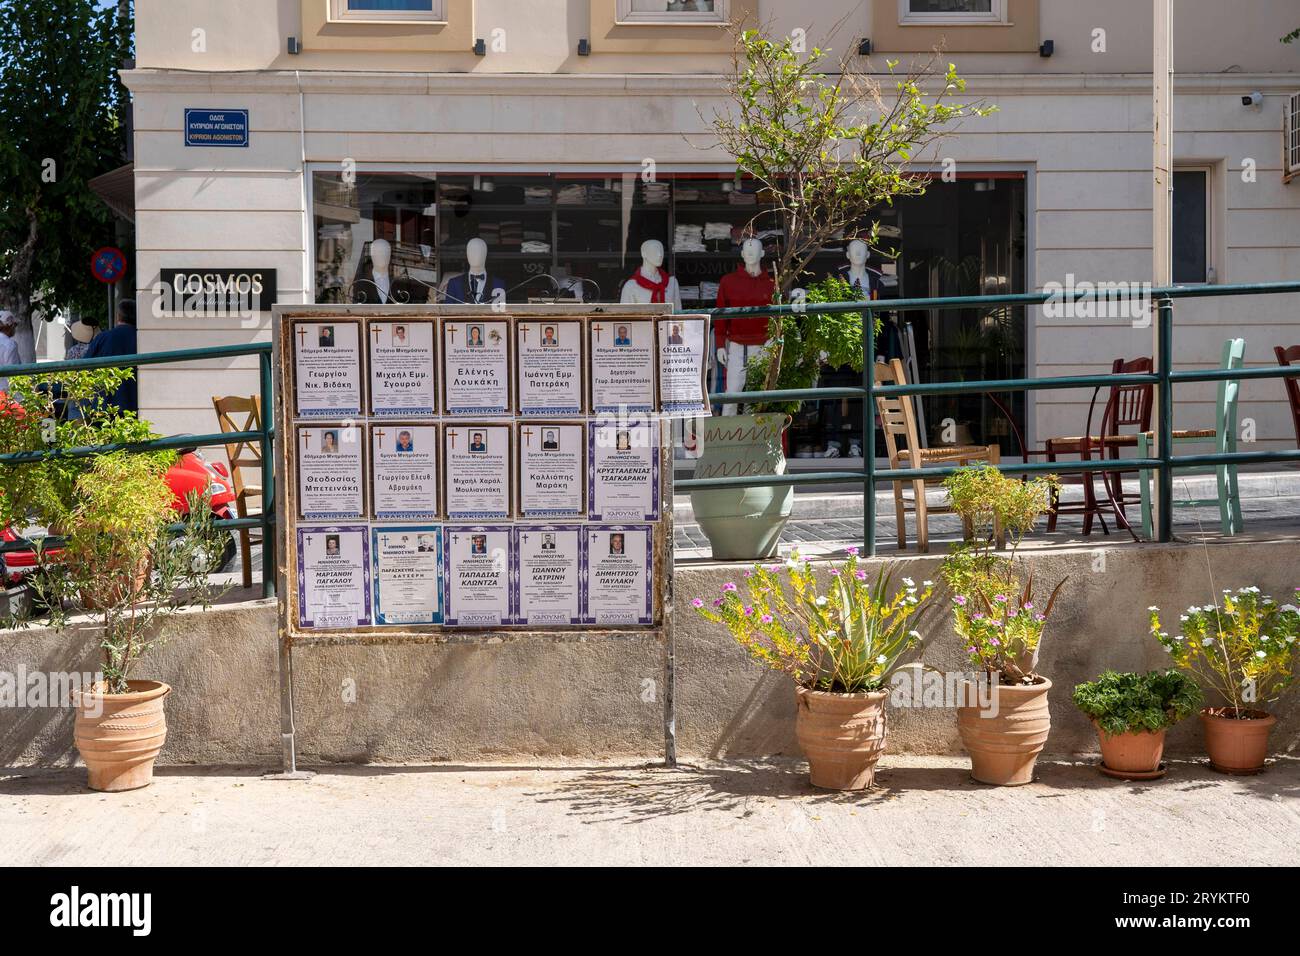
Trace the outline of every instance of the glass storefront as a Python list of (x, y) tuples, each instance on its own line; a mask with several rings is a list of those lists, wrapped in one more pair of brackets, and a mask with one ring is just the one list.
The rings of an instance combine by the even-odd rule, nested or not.
[[(316, 171), (313, 180), (317, 302), (450, 302), (472, 300), (474, 283), (464, 279), (477, 238), (486, 243), (487, 300), (495, 288), (507, 303), (569, 301), (618, 302), (623, 286), (640, 264), (640, 246), (649, 238), (664, 244), (666, 271), (677, 278), (684, 309), (715, 307), (721, 278), (738, 267), (742, 239), (755, 235), (773, 252), (783, 236), (753, 183), (720, 173), (661, 173), (649, 184), (638, 173), (457, 173)], [(932, 182), (923, 196), (905, 198), (879, 211), (881, 245), (898, 254), (894, 259), (873, 251), (869, 265), (880, 273), (880, 297), (987, 294), (1025, 291), (1025, 174), (999, 173)], [(899, 359), (922, 381), (1023, 376), (1025, 366), (1025, 330), (1023, 309), (887, 315), (878, 354)], [(953, 440), (1001, 443), (1004, 455), (1020, 454), (1025, 414), (1022, 395), (927, 398), (921, 405), (931, 445)], [(861, 402), (806, 404), (788, 433), (792, 458), (860, 455)], [(810, 269), (809, 281), (836, 272), (846, 265), (846, 242), (825, 247)], [(850, 369), (827, 369), (822, 384), (858, 383), (861, 377)]]

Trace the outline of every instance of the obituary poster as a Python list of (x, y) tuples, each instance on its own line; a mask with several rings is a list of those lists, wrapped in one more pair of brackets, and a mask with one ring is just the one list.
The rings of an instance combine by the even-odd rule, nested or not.
[(360, 415), (362, 408), (360, 325), (357, 321), (340, 319), (320, 322), (295, 322), (293, 329), (297, 416), (304, 418), (341, 418)]
[(300, 519), (323, 520), (365, 517), (362, 429), (352, 424), (331, 424), (316, 426), (298, 426), (297, 431), (296, 455), (298, 476), (298, 510)]
[(588, 497), (589, 517), (595, 521), (656, 521), (659, 517), (659, 444), (658, 423), (647, 419), (621, 419), (616, 421), (592, 422), (589, 428), (588, 451)]
[(520, 417), (559, 417), (579, 415), (583, 412), (584, 389), (581, 320), (550, 320), (520, 321), (516, 324), (517, 409)]
[(530, 625), (568, 625), (581, 623), (583, 567), (582, 554), (584, 543), (583, 527), (575, 525), (542, 525), (538, 526), (515, 526), (516, 562), (517, 566), (515, 607), (516, 623)]
[(518, 462), (519, 516), (528, 519), (585, 516), (585, 432), (583, 424), (540, 421), (521, 423), (518, 427)]
[(608, 318), (594, 317), (589, 326), (591, 408), (593, 412), (652, 412), (655, 406), (654, 368), (656, 363), (654, 321), (647, 319), (623, 319), (613, 316)]
[(370, 358), (370, 412), (377, 417), (434, 415), (436, 407), (436, 378), (435, 323), (430, 321), (388, 320), (369, 322), (367, 330)]
[(368, 529), (364, 526), (304, 526), (297, 529), (297, 553), (299, 625), (306, 628), (348, 628), (371, 625), (370, 584), (371, 570), (368, 549)]
[(511, 526), (496, 525), (492, 526), (445, 526), (444, 537), (445, 622), (448, 626), (492, 626), (512, 623), (512, 582), (515, 569)]
[(651, 526), (598, 526), (585, 527), (586, 543), (586, 602), (584, 616), (585, 623), (607, 625), (653, 624), (653, 536)]
[(508, 518), (511, 512), (511, 424), (448, 423), (444, 427), (445, 497), (447, 515), (452, 520)]
[(708, 340), (708, 319), (673, 316), (657, 320), (658, 336), (658, 372), (659, 408), (662, 413), (671, 417), (688, 417), (708, 413), (706, 344)]
[(371, 549), (374, 567), (374, 620), (376, 625), (438, 624), (442, 622), (443, 585), (441, 528), (433, 525), (416, 526), (389, 526), (373, 528)]
[(505, 415), (510, 411), (509, 323), (505, 321), (471, 317), (463, 320), (448, 318), (443, 322), (444, 388), (444, 407), (446, 415), (475, 417)]
[(432, 519), (439, 515), (438, 428), (434, 425), (418, 425), (385, 422), (371, 425), (371, 499), (373, 515), (376, 520)]

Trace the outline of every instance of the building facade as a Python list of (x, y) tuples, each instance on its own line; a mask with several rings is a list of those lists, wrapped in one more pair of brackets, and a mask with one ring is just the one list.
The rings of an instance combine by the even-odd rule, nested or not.
[[(227, 282), (282, 302), (435, 301), (463, 295), (473, 238), (487, 243), (487, 271), (511, 303), (561, 297), (617, 302), (645, 239), (660, 239), (686, 308), (713, 306), (721, 277), (736, 268), (743, 235), (766, 235), (761, 196), (712, 143), (708, 127), (734, 47), (723, 22), (748, 22), (837, 51), (871, 49), (863, 64), (926, 59), (937, 45), (968, 81), (967, 96), (999, 107), (990, 117), (965, 121), (922, 166), (936, 175), (927, 193), (880, 212), (883, 241), (898, 257), (872, 256), (884, 297), (1016, 292), (1081, 281), (1143, 282), (1151, 279), (1152, 25), (1148, 7), (1125, 0), (712, 0), (137, 0), (137, 65), (124, 76), (133, 96), (140, 348), (147, 351), (268, 339), (271, 312), (220, 314), (186, 308), (184, 292)], [(1184, 282), (1237, 283), (1300, 278), (1300, 182), (1284, 183), (1283, 112), (1300, 85), (1300, 46), (1278, 42), (1300, 22), (1292, 0), (1179, 0), (1175, 5), (1175, 279)], [(906, 315), (881, 345), (910, 359), (922, 380), (1095, 372), (1151, 351), (1151, 330), (1127, 319), (1031, 310)], [(1297, 300), (1279, 297), (1188, 301), (1177, 306), (1175, 367), (1214, 366), (1226, 336), (1245, 336), (1247, 364), (1271, 364), (1274, 346), (1300, 343)], [(926, 404), (930, 426), (951, 418), (1015, 458), (1020, 444), (1083, 431), (1091, 390)], [(238, 361), (141, 371), (140, 410), (165, 432), (211, 430), (212, 395), (256, 393), (256, 368)], [(862, 410), (830, 403), (806, 410), (792, 437), (792, 455), (851, 454)], [(1245, 382), (1240, 410), (1264, 448), (1294, 442), (1282, 384)], [(1210, 424), (1215, 388), (1196, 384), (1177, 393), (1178, 428)], [(845, 265), (845, 243), (820, 255), (814, 271), (831, 275)]]

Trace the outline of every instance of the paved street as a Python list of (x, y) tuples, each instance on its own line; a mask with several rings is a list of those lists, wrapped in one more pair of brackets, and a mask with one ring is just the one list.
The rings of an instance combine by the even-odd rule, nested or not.
[(1083, 865), (1300, 864), (1300, 759), (1280, 759), (1256, 777), (1226, 777), (1193, 763), (1174, 762), (1165, 781), (1133, 785), (1102, 777), (1088, 761), (1041, 761), (1038, 782), (1022, 788), (991, 788), (970, 781), (965, 758), (887, 757), (875, 790), (861, 795), (812, 790), (799, 763), (721, 763), (667, 770), (637, 766), (347, 766), (327, 768), (308, 782), (264, 782), (256, 770), (160, 769), (155, 786), (129, 794), (103, 795), (84, 790), (84, 770), (9, 770), (0, 775), (0, 844), (5, 864), (91, 865), (128, 859), (135, 865), (360, 864), (674, 864)]

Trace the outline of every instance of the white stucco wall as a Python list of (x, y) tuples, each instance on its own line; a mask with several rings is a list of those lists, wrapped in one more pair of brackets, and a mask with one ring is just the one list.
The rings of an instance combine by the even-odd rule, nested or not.
[[(280, 302), (306, 302), (313, 249), (304, 250), (302, 151), (309, 162), (493, 166), (632, 168), (651, 156), (664, 168), (726, 162), (726, 157), (693, 147), (706, 142), (698, 110), (708, 111), (722, 63), (707, 57), (567, 56), (588, 19), (583, 3), (520, 5), (512, 0), (484, 0), (475, 6), (476, 27), (510, 23), (510, 58), (431, 58), (358, 56), (281, 52), (300, 20), (294, 1), (140, 0), (140, 66), (126, 77), (135, 97), (138, 278), (142, 350), (266, 339), (266, 322), (153, 317), (149, 289), (167, 266), (269, 266), (278, 269)], [(1056, 279), (1146, 281), (1151, 273), (1150, 76), (1150, 25), (1121, 0), (1081, 4), (1042, 0), (1042, 34), (1057, 41), (1056, 57), (950, 53), (970, 82), (970, 92), (1000, 107), (992, 117), (967, 122), (941, 150), (968, 170), (986, 163), (1030, 169), (1030, 278), (1036, 288)], [(1250, 18), (1210, 0), (1179, 0), (1176, 44), (1175, 153), (1178, 161), (1214, 164), (1215, 266), (1219, 283), (1300, 278), (1300, 183), (1281, 183), (1281, 94), (1300, 89), (1300, 50), (1276, 42), (1299, 11), (1292, 2), (1252, 1)], [(1272, 363), (1272, 345), (1300, 342), (1300, 297), (1189, 302), (1176, 309), (1176, 366), (1216, 365), (1225, 336), (1245, 336), (1249, 364)], [(1115, 355), (1149, 354), (1151, 333), (1117, 321), (1052, 319), (1032, 316), (1029, 342), (1036, 375), (1105, 370)], [(211, 395), (255, 392), (255, 367), (238, 361), (203, 370), (143, 370), (141, 407), (162, 429), (195, 431), (212, 426)], [(183, 146), (184, 107), (248, 108), (253, 132), (249, 149), (196, 149)], [(1280, 382), (1246, 382), (1241, 415), (1252, 418), (1266, 446), (1294, 442)], [(1081, 431), (1087, 393), (1036, 395), (1030, 430), (1036, 438)], [(1213, 385), (1178, 391), (1178, 426), (1210, 424)], [(808, 5), (766, 2), (761, 7), (778, 29), (794, 25)], [(818, 22), (862, 16), (849, 1), (818, 4)], [(207, 23), (205, 54), (189, 53), (190, 23)], [(1107, 28), (1108, 51), (1094, 54), (1088, 46), (1096, 23)], [(1256, 88), (1268, 93), (1262, 110), (1244, 109), (1239, 97)], [(1247, 157), (1257, 163), (1257, 181), (1243, 182), (1240, 168)], [(473, 69), (474, 73), (398, 72), (402, 69)], [(653, 64), (662, 75), (639, 75)]]

